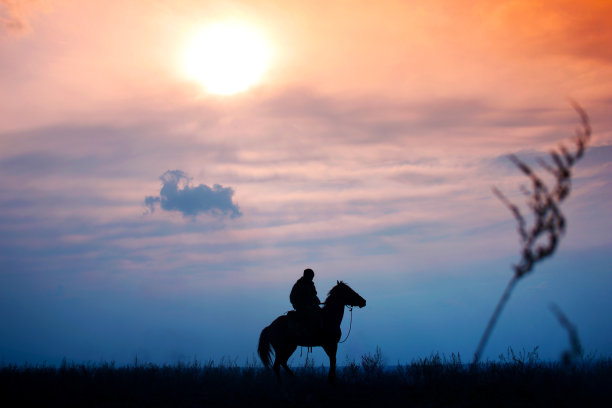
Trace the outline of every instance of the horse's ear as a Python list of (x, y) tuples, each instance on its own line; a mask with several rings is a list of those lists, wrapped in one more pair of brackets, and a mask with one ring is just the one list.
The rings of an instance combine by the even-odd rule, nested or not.
[(341, 281), (337, 280), (337, 284), (340, 284), (340, 282)]

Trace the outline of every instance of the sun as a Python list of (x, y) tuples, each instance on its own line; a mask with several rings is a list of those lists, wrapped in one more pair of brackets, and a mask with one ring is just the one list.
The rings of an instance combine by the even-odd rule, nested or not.
[(244, 23), (232, 22), (219, 22), (204, 27), (197, 31), (186, 46), (183, 59), (183, 68), (187, 77), (202, 84), (209, 93), (224, 95), (229, 95), (244, 91), (253, 85), (259, 82), (269, 66), (271, 53), (270, 47), (259, 32), (254, 28)]

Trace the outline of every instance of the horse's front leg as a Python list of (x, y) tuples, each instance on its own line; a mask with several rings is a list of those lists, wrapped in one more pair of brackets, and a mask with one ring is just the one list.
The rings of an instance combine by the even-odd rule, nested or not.
[(336, 379), (336, 361), (337, 343), (333, 343), (327, 344), (323, 346), (324, 349), (329, 358), (330, 364), (329, 372), (328, 377), (328, 381), (332, 384), (334, 384)]

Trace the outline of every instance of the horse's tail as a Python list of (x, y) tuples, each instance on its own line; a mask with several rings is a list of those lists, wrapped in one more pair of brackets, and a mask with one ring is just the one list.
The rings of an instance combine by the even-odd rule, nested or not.
[(262, 362), (266, 368), (269, 368), (271, 364), (271, 343), (270, 338), (271, 328), (272, 327), (268, 326), (263, 329), (261, 333), (259, 338), (258, 349), (258, 354)]

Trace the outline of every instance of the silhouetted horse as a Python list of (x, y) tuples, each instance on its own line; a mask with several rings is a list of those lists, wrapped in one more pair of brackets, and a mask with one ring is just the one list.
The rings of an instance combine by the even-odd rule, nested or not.
[(294, 313), (283, 315), (274, 320), (270, 325), (263, 329), (260, 335), (258, 347), (258, 353), (265, 367), (270, 367), (271, 361), (271, 345), (275, 353), (273, 369), (280, 382), (280, 366), (282, 365), (291, 376), (292, 372), (287, 365), (288, 360), (298, 346), (321, 346), (329, 357), (330, 365), (328, 378), (330, 382), (334, 382), (335, 378), (337, 345), (341, 337), (340, 324), (343, 318), (345, 306), (357, 306), (361, 308), (366, 305), (366, 301), (346, 284), (338, 280), (336, 285), (330, 291), (321, 310), (322, 327), (312, 336), (308, 336), (300, 328)]

